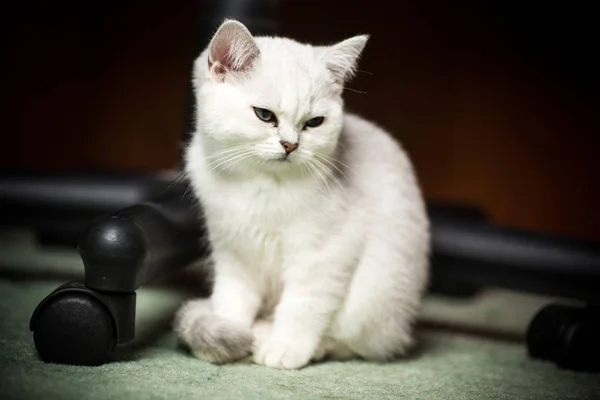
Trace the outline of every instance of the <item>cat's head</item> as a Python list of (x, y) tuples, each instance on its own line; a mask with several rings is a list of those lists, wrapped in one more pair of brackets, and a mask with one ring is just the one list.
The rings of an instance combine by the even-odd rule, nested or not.
[(194, 69), (194, 83), (197, 100), (197, 129), (210, 167), (215, 169), (277, 171), (305, 168), (307, 163), (328, 165), (327, 160), (336, 150), (342, 126), (343, 105), (342, 96), (343, 86), (354, 74), (358, 59), (369, 36), (357, 36), (330, 46), (309, 46), (285, 38), (254, 37), (242, 23), (227, 19), (218, 29), (204, 53), (197, 59)]

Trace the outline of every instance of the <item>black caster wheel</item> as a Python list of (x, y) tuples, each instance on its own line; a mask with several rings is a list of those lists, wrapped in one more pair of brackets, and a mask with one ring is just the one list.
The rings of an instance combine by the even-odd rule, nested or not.
[(554, 362), (560, 368), (585, 372), (600, 372), (600, 314), (600, 310), (596, 308), (583, 308), (561, 305), (549, 305), (541, 310), (534, 318), (529, 327), (526, 338), (529, 355), (533, 358)]
[(79, 252), (85, 268), (85, 283), (68, 283), (59, 287), (40, 303), (31, 317), (30, 326), (36, 348), (42, 360), (53, 363), (76, 365), (100, 365), (108, 362), (114, 346), (132, 341), (135, 336), (136, 291), (141, 285), (182, 268), (206, 254), (207, 246), (199, 246), (203, 233), (194, 207), (182, 202), (180, 195), (159, 203), (139, 204), (100, 218), (91, 223), (80, 239)]
[[(95, 366), (103, 364), (107, 362), (112, 351), (118, 342), (118, 328), (114, 315), (114, 308), (111, 299), (87, 288), (83, 285), (78, 283), (68, 283), (58, 288), (42, 301), (35, 310), (31, 318), (30, 325), (36, 349), (41, 359), (47, 362), (61, 364)], [(135, 296), (132, 302), (130, 298), (126, 303), (131, 303), (135, 309)]]

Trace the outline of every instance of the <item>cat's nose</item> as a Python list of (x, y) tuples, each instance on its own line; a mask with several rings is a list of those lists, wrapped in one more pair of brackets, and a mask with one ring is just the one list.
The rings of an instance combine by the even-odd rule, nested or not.
[(284, 148), (287, 154), (291, 153), (292, 152), (297, 149), (298, 145), (297, 143), (292, 143), (285, 141), (280, 141), (281, 144)]

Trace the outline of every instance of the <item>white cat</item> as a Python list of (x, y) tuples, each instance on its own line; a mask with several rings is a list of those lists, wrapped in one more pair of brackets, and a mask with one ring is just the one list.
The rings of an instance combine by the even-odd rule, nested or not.
[(314, 47), (283, 38), (253, 37), (243, 24), (227, 19), (219, 28), (208, 47), (194, 63), (194, 85), (197, 98), (196, 131), (186, 154), (186, 171), (203, 208), (213, 252), (214, 286), (210, 299), (191, 300), (176, 315), (175, 330), (196, 357), (215, 363), (232, 361), (253, 353), (254, 362), (271, 367), (294, 369), (323, 358), (346, 359), (355, 357), (384, 361), (405, 353), (412, 343), (412, 327), (427, 283), (429, 266), (429, 225), (422, 196), (408, 157), (392, 137), (377, 126), (358, 117), (343, 113), (342, 85), (352, 77), (368, 36), (356, 36), (332, 46)]

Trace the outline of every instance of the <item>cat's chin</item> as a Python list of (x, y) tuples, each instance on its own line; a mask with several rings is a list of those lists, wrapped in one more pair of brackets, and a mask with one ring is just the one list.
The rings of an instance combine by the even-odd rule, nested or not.
[(269, 171), (279, 171), (292, 169), (297, 165), (293, 161), (287, 158), (276, 158), (274, 159), (270, 159), (266, 160), (263, 164), (263, 168)]
[(277, 175), (286, 174), (292, 174), (301, 173), (303, 170), (302, 165), (302, 161), (297, 157), (289, 157), (284, 156), (280, 157), (267, 157), (261, 158), (262, 162), (260, 164), (259, 169), (264, 173)]
[(279, 156), (264, 157), (262, 158), (263, 162), (267, 165), (280, 166), (288, 166), (292, 164), (296, 164), (294, 158), (283, 155)]

